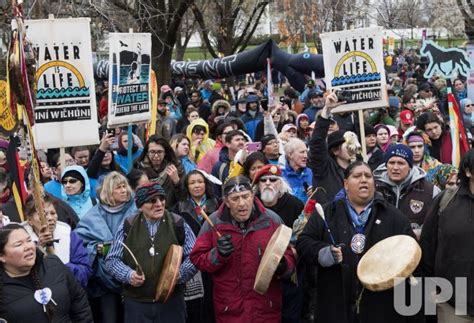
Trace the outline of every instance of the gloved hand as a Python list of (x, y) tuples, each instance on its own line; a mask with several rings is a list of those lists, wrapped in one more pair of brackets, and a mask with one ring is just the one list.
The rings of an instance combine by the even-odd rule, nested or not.
[(288, 265), (285, 257), (283, 256), (278, 265), (276, 269), (275, 273), (277, 276), (281, 276), (281, 275), (285, 274), (288, 269)]
[(227, 257), (231, 255), (234, 250), (234, 247), (232, 243), (231, 236), (230, 234), (228, 234), (221, 236), (217, 241), (217, 249), (220, 255), (224, 257)]

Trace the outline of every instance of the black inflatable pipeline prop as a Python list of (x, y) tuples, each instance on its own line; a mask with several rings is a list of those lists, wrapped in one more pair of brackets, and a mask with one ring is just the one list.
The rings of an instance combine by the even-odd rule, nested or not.
[[(178, 61), (171, 63), (171, 71), (173, 76), (179, 77), (208, 79), (223, 78), (230, 76), (234, 76), (266, 70), (267, 62), (267, 58), (271, 59), (272, 67), (282, 73), (296, 90), (303, 91), (307, 80), (306, 75), (311, 75), (313, 71), (316, 78), (324, 78), (324, 69), (323, 56), (308, 53), (296, 54), (290, 54), (279, 48), (274, 41), (270, 39), (264, 43), (250, 50), (245, 51), (241, 53), (211, 60), (193, 61)], [(94, 71), (96, 79), (106, 80), (108, 77), (108, 61), (99, 61), (94, 67)]]

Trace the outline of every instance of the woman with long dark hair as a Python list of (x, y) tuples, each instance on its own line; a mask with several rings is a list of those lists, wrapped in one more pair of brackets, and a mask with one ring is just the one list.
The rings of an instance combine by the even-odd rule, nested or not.
[(65, 267), (57, 256), (51, 255), (44, 256), (36, 247), (31, 237), (20, 224), (10, 224), (0, 229), (0, 317), (6, 321), (19, 323), (68, 322), (92, 322), (92, 316), (85, 292), (69, 270)]
[[(218, 201), (213, 195), (212, 185), (203, 172), (199, 170), (193, 170), (184, 177), (183, 184), (182, 194), (183, 199), (176, 205), (175, 212), (181, 215), (186, 222), (191, 228), (196, 236), (198, 235), (204, 220), (201, 214), (201, 210), (209, 215), (216, 211), (219, 205)], [(185, 293), (185, 297), (187, 313), (187, 323), (203, 323), (214, 322), (214, 314), (212, 296), (212, 280), (209, 274), (198, 272), (193, 278), (186, 283)]]
[(141, 155), (136, 162), (136, 167), (145, 172), (149, 179), (149, 180), (157, 183), (161, 185), (167, 194), (166, 199), (166, 205), (170, 210), (174, 205), (179, 195), (180, 197), (180, 188), (181, 180), (184, 175), (184, 169), (178, 160), (173, 149), (165, 138), (153, 134), (148, 140)]

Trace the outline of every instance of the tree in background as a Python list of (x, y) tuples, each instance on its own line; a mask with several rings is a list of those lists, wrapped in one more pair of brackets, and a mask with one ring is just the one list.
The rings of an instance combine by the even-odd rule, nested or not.
[(245, 50), (254, 34), (257, 27), (266, 8), (270, 1), (268, 0), (258, 0), (254, 1), (248, 0), (204, 0), (197, 1), (191, 5), (191, 9), (198, 24), (201, 38), (210, 54), (215, 58), (222, 56), (227, 56)]

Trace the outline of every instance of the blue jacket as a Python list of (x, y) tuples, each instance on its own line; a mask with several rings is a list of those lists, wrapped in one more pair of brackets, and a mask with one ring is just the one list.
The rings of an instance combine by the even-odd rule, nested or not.
[(184, 156), (181, 158), (181, 162), (184, 168), (185, 174), (187, 174), (192, 171), (196, 169), (196, 163), (192, 162), (189, 158), (188, 156)]
[(97, 255), (97, 243), (111, 243), (117, 230), (123, 223), (124, 219), (132, 215), (136, 210), (134, 201), (132, 198), (121, 207), (113, 208), (99, 203), (89, 210), (80, 221), (74, 232), (78, 234), (80, 238), (84, 241), (92, 268), (92, 275), (87, 288), (88, 293), (90, 298), (98, 297), (111, 292), (120, 293), (121, 289), (121, 284), (113, 278), (105, 269), (105, 255)]
[[(114, 159), (115, 161), (121, 168), (124, 173), (127, 174), (129, 173), (128, 168), (128, 155), (123, 155), (118, 153), (114, 155)], [(133, 164), (133, 163), (141, 154), (143, 150), (142, 148), (138, 148), (136, 152), (132, 154), (132, 166)]]
[(282, 171), (282, 176), (288, 183), (292, 190), (294, 196), (301, 200), (305, 204), (308, 198), (304, 187), (304, 183), (306, 183), (308, 187), (312, 185), (312, 177), (313, 175), (311, 169), (307, 167), (301, 170), (297, 171), (297, 172), (290, 167), (288, 160), (287, 159), (285, 167)]
[(255, 139), (257, 126), (263, 119), (263, 116), (258, 110), (254, 118), (248, 111), (243, 115), (242, 114), (241, 119), (245, 126), (247, 134), (251, 137), (252, 141), (256, 141), (256, 137)]
[(69, 166), (64, 169), (60, 177), (63, 178), (64, 174), (69, 171), (74, 170), (80, 173), (84, 179), (84, 183), (85, 183), (83, 192), (78, 194), (69, 196), (66, 193), (63, 186), (61, 184), (61, 199), (68, 203), (74, 210), (80, 219), (87, 211), (93, 207), (92, 198), (91, 200), (90, 191), (91, 191), (90, 182), (85, 170), (82, 166), (72, 165), (74, 166)]

